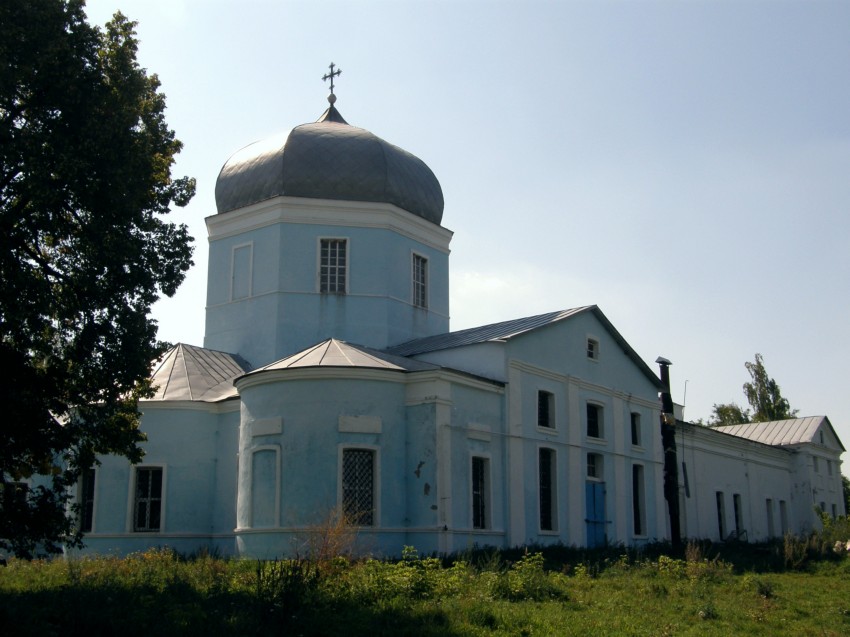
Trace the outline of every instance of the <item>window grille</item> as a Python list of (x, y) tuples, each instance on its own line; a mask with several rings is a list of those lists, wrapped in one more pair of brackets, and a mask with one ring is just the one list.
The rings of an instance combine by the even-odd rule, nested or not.
[(134, 520), (134, 531), (159, 531), (161, 523), (162, 487), (162, 468), (138, 468), (136, 473), (135, 511)]
[(374, 526), (374, 452), (370, 450), (346, 449), (343, 453), (342, 484), (343, 510), (346, 519), (352, 524), (359, 526)]
[(413, 304), (417, 307), (424, 308), (428, 308), (427, 287), (427, 259), (419, 255), (413, 254)]
[(347, 239), (321, 239), (320, 268), (320, 293), (345, 294), (347, 279)]

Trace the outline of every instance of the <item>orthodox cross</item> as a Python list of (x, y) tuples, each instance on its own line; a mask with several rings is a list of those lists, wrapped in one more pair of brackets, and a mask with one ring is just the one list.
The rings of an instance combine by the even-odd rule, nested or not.
[(323, 81), (330, 79), (330, 91), (333, 95), (334, 87), (334, 77), (338, 77), (341, 73), (341, 69), (334, 70), (335, 64), (332, 62), (329, 66), (330, 72), (326, 74), (322, 77)]

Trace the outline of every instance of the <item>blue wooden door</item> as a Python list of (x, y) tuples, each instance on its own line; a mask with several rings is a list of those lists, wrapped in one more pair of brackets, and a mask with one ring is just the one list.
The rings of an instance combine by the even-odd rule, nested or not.
[(605, 484), (601, 482), (586, 481), (586, 511), (587, 543), (588, 547), (592, 547), (603, 546), (606, 542), (605, 495)]

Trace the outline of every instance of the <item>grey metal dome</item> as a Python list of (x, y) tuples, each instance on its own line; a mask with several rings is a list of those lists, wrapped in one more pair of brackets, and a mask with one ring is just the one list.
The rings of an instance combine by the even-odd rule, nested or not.
[(433, 172), (417, 157), (363, 129), (348, 125), (334, 106), (330, 106), (317, 122), (301, 125), (284, 134), (254, 143), (236, 152), (223, 166), (217, 180), (215, 192), (218, 213), (222, 213), (281, 195), (311, 198), (391, 203), (438, 225), (441, 221), (444, 205), (441, 187)]

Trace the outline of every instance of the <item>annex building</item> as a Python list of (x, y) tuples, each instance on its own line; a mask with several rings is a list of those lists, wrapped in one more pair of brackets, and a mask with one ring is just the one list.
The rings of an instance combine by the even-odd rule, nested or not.
[[(227, 554), (272, 558), (296, 552), (310, 530), (340, 512), (356, 530), (359, 549), (379, 555), (393, 555), (409, 544), (422, 551), (446, 553), (484, 545), (645, 543), (670, 537), (660, 431), (660, 379), (596, 306), (579, 307), (453, 332), (449, 324), (449, 246), (453, 233), (442, 225), (443, 195), (437, 178), (421, 159), (344, 120), (330, 95), (330, 106), (317, 121), (238, 150), (222, 167), (216, 186), (217, 213), (206, 219), (210, 245), (204, 347), (178, 344), (154, 368), (155, 398), (141, 402), (145, 457), (141, 465), (108, 456), (81, 482), (79, 494), (87, 551), (124, 553), (165, 545), (187, 552), (206, 547)], [(731, 536), (752, 540), (811, 529), (818, 521), (814, 506), (834, 515), (844, 514), (840, 474), (842, 446), (826, 416), (713, 430), (681, 422), (676, 424), (682, 535), (723, 541)]]

